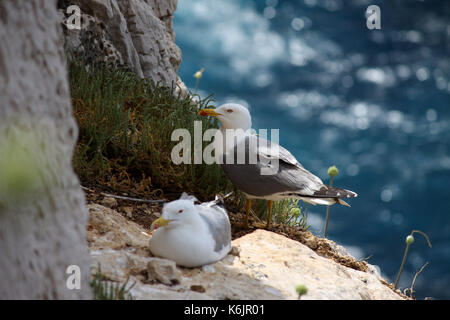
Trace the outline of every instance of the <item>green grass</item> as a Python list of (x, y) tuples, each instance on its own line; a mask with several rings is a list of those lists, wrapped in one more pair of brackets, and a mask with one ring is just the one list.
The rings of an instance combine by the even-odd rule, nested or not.
[[(273, 202), (272, 211), (272, 221), (283, 224), (291, 226), (296, 226), (306, 230), (309, 228), (305, 216), (305, 212), (304, 208), (299, 205), (299, 200), (293, 199), (285, 199), (279, 201)], [(252, 205), (253, 209), (258, 217), (266, 219), (267, 215), (267, 200), (253, 200)]]
[(93, 295), (95, 300), (133, 300), (133, 296), (131, 295), (130, 291), (133, 287), (136, 284), (134, 283), (127, 288), (128, 283), (129, 279), (128, 279), (122, 284), (114, 281), (108, 280), (102, 275), (100, 265), (99, 265), (96, 273), (93, 277), (90, 283), (92, 289)]
[[(198, 109), (210, 107), (213, 101), (210, 96), (195, 102), (188, 97), (174, 96), (174, 88), (152, 83), (138, 77), (131, 72), (107, 66), (87, 66), (79, 60), (73, 58), (69, 68), (69, 76), (74, 114), (80, 129), (78, 142), (74, 159), (74, 167), (82, 182), (90, 184), (100, 184), (107, 185), (114, 189), (130, 189), (139, 194), (149, 193), (160, 188), (166, 193), (179, 193), (183, 191), (195, 194), (203, 199), (214, 197), (215, 193), (233, 190), (231, 183), (218, 165), (198, 164), (194, 165), (186, 164), (174, 165), (171, 160), (171, 150), (179, 142), (170, 140), (173, 130), (180, 128), (187, 128), (193, 137), (194, 120), (202, 121), (202, 130), (217, 127), (217, 122), (197, 115)], [(210, 142), (204, 142), (204, 147)]]

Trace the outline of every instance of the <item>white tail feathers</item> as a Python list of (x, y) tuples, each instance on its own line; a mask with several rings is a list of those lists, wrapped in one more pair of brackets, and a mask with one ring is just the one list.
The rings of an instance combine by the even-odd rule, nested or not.
[(349, 207), (351, 206), (346, 202), (343, 200), (339, 198), (314, 198), (302, 197), (301, 200), (303, 200), (305, 202), (315, 205), (332, 205), (336, 203)]

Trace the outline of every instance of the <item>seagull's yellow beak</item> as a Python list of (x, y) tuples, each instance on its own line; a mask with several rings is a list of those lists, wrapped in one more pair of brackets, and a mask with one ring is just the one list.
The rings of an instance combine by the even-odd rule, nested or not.
[(160, 227), (167, 226), (171, 220), (167, 220), (161, 217), (157, 219), (151, 224), (150, 232)]
[(203, 109), (198, 112), (198, 115), (205, 116), (211, 116), (216, 117), (221, 114), (216, 112), (214, 109)]

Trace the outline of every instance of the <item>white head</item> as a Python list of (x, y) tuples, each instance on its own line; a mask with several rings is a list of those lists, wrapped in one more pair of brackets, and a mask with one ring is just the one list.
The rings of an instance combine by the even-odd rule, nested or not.
[(222, 130), (227, 129), (242, 129), (245, 131), (251, 128), (252, 125), (250, 113), (249, 113), (248, 109), (241, 105), (232, 103), (224, 104), (219, 107), (215, 109), (204, 109), (199, 111), (199, 115), (206, 116), (214, 116), (220, 121)]
[(173, 228), (195, 222), (197, 215), (193, 200), (179, 199), (165, 204), (163, 208), (161, 217), (153, 222), (151, 228), (152, 230), (158, 228), (158, 227)]

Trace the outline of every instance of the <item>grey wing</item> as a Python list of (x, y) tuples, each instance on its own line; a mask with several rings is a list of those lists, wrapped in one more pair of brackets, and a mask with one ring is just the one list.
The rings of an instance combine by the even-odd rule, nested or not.
[[(264, 196), (289, 191), (294, 191), (299, 194), (308, 195), (312, 195), (324, 185), (321, 179), (306, 170), (288, 150), (275, 143), (251, 134), (245, 140), (246, 164), (241, 164), (237, 163), (231, 164), (224, 163), (222, 166), (230, 179), (237, 187), (246, 193), (256, 196)], [(273, 174), (265, 175), (261, 174), (262, 169), (266, 168), (278, 162), (278, 170)], [(257, 156), (257, 162), (253, 164), (250, 161), (256, 152)], [(236, 145), (234, 151), (236, 156), (240, 146)]]
[(315, 184), (317, 188), (320, 188), (323, 184), (322, 180), (304, 168), (301, 164), (288, 150), (281, 146), (271, 141), (262, 138), (258, 138), (258, 153), (259, 157), (266, 157), (270, 155), (270, 157), (278, 157), (279, 161), (287, 165), (292, 165), (298, 168), (298, 174), (310, 181), (307, 182), (312, 186)]
[(214, 251), (219, 252), (226, 247), (230, 245), (231, 241), (231, 228), (230, 223), (227, 212), (223, 207), (216, 205), (212, 205), (212, 206), (208, 203), (204, 203), (196, 206), (198, 210), (200, 216), (206, 224), (215, 242), (215, 246)]
[(281, 161), (291, 164), (300, 168), (304, 168), (298, 161), (288, 150), (281, 146), (271, 141), (261, 138), (257, 136), (250, 136), (249, 139), (257, 139), (258, 151), (259, 156), (262, 157), (273, 158), (277, 158)]

